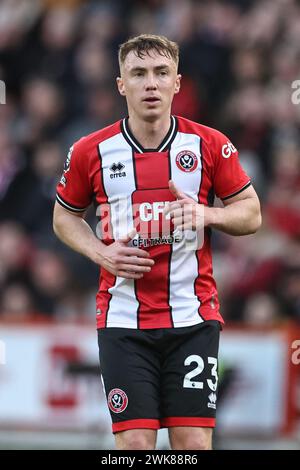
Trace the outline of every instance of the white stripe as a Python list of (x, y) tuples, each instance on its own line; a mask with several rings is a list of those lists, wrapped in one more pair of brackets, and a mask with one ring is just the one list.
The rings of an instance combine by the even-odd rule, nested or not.
[[(184, 238), (182, 241), (173, 245), (170, 270), (170, 304), (172, 308), (172, 314), (174, 327), (178, 327), (189, 326), (203, 322), (198, 312), (200, 304), (194, 290), (194, 282), (198, 275), (198, 263), (195, 250), (186, 249), (186, 241)], [(177, 187), (189, 196), (197, 201), (201, 179), (200, 137), (194, 134), (187, 134), (178, 132), (172, 145), (170, 153), (171, 165), (171, 177)], [(198, 162), (197, 168), (191, 173), (185, 172), (179, 169), (176, 164), (176, 156), (180, 151), (188, 150), (192, 152), (196, 155)]]
[(73, 211), (80, 212), (86, 211), (87, 207), (81, 209), (77, 208), (74, 207), (69, 205), (64, 201), (60, 198), (58, 194), (56, 194), (56, 197), (59, 203), (69, 209)]
[[(107, 195), (111, 211), (111, 223), (114, 239), (118, 239), (127, 234), (133, 227), (133, 223), (131, 199), (131, 193), (136, 190), (133, 161), (133, 152), (131, 147), (120, 133), (110, 138), (99, 144), (99, 150), (101, 158), (104, 189)], [(112, 327), (125, 326), (129, 328), (137, 328), (137, 312), (139, 305), (135, 295), (134, 280), (117, 277), (115, 285), (108, 290), (112, 296), (109, 305), (109, 309), (107, 315), (107, 326)], [(121, 162), (124, 166), (122, 172), (126, 172), (126, 176), (114, 178), (109, 177), (114, 173), (110, 170), (111, 164)]]
[[(102, 384), (103, 391), (105, 396), (106, 396), (106, 390), (104, 380), (103, 375), (101, 372), (100, 376)], [(100, 369), (101, 367), (101, 361), (100, 363)], [(100, 362), (101, 360), (101, 356), (100, 357)], [(99, 353), (101, 354), (101, 352)]]

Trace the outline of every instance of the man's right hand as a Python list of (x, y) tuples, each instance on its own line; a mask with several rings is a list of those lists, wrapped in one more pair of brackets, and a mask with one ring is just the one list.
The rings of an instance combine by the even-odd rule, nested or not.
[(116, 241), (110, 245), (102, 248), (100, 253), (96, 253), (95, 262), (114, 275), (128, 279), (141, 279), (145, 273), (150, 272), (154, 262), (147, 251), (137, 248), (127, 246), (128, 242), (133, 239), (136, 234), (136, 230), (132, 230), (125, 238)]

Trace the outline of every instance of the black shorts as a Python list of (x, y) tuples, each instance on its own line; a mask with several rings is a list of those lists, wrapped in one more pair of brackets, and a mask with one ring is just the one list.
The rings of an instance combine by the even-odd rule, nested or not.
[(120, 328), (98, 329), (98, 337), (100, 364), (108, 406), (111, 414), (113, 432), (139, 428), (158, 429), (163, 427), (180, 426), (214, 427), (215, 421), (218, 377), (217, 372), (217, 362), (219, 342), (220, 325), (218, 321), (210, 320), (192, 327), (143, 330)]

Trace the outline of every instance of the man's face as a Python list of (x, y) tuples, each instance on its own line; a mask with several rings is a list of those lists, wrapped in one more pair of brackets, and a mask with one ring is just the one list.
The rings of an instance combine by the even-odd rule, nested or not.
[(146, 121), (153, 121), (166, 114), (170, 114), (171, 106), (174, 94), (179, 93), (181, 75), (177, 75), (177, 67), (173, 59), (159, 54), (156, 50), (152, 50), (140, 59), (133, 50), (127, 55), (124, 62), (121, 67), (121, 78), (117, 78), (117, 83), (120, 94), (126, 97), (128, 107), (129, 115), (133, 114)]

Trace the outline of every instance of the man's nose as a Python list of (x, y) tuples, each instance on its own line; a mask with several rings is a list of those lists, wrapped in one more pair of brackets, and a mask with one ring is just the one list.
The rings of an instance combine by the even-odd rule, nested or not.
[(146, 86), (146, 90), (152, 89), (156, 89), (157, 87), (157, 83), (156, 78), (154, 74), (149, 74), (147, 77), (146, 83), (145, 86)]

